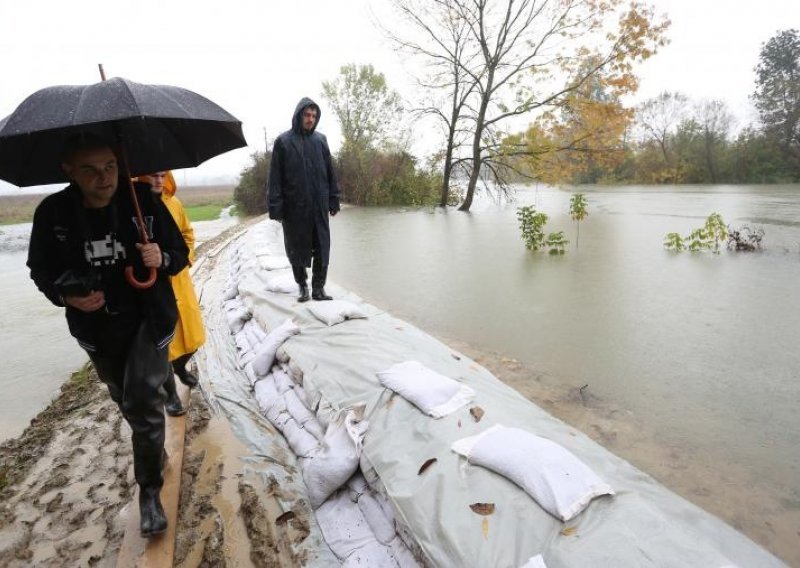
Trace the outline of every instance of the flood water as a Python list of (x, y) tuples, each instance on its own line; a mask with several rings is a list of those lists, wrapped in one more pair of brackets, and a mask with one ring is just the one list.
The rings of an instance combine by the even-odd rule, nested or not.
[[(751, 470), (754, 477), (784, 486), (800, 502), (800, 419), (796, 410), (800, 395), (800, 353), (797, 348), (800, 324), (800, 186), (711, 187), (586, 188), (590, 214), (581, 224), (579, 249), (575, 250), (575, 224), (567, 215), (570, 193), (546, 188), (518, 188), (515, 203), (478, 202), (470, 214), (436, 209), (347, 208), (332, 221), (333, 242), (331, 279), (429, 332), (518, 359), (573, 388), (587, 385), (593, 395), (627, 410), (654, 431), (664, 443), (713, 456), (722, 464), (732, 461)], [(62, 311), (48, 303), (28, 279), (25, 263), (29, 225), (0, 227), (0, 291), (5, 309), (0, 335), (0, 388), (0, 440), (19, 434), (87, 357), (68, 335)], [(764, 250), (758, 253), (671, 253), (662, 248), (666, 232), (688, 233), (716, 210), (732, 225), (753, 223), (765, 229)], [(556, 257), (525, 250), (515, 220), (518, 205), (534, 204), (551, 217), (546, 230), (563, 230), (572, 242), (566, 255)], [(234, 222), (235, 218), (194, 224), (199, 241), (210, 238)]]
[[(800, 186), (586, 188), (590, 214), (580, 225), (579, 249), (574, 248), (576, 227), (568, 215), (570, 192), (535, 187), (518, 187), (516, 203), (480, 203), (468, 214), (450, 210), (368, 209), (348, 208), (332, 222), (333, 245), (331, 275), (336, 282), (430, 332), (520, 360), (573, 388), (587, 385), (593, 395), (631, 412), (666, 444), (714, 456), (721, 466), (730, 459), (752, 471), (752, 476), (779, 484), (800, 500), (800, 422), (797, 405), (800, 400), (800, 351), (797, 347), (800, 317)], [(754, 224), (766, 230), (763, 252), (673, 253), (662, 248), (666, 232), (688, 233), (716, 211), (731, 225)], [(547, 231), (563, 230), (572, 242), (564, 256), (526, 251), (517, 228), (516, 207), (532, 203), (550, 216)]]

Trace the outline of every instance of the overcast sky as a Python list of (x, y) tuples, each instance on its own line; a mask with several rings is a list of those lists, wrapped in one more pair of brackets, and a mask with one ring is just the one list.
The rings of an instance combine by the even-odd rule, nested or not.
[[(271, 139), (288, 128), (296, 101), (308, 95), (320, 102), (323, 114), (320, 130), (327, 134), (335, 152), (341, 140), (336, 122), (320, 96), (322, 81), (334, 79), (341, 65), (372, 63), (403, 96), (412, 97), (411, 82), (400, 58), (374, 26), (374, 13), (382, 13), (382, 0), (288, 0), (281, 2), (262, 0), (132, 0), (45, 2), (30, 0), (1, 0), (0, 14), (3, 30), (0, 40), (0, 118), (10, 113), (29, 94), (42, 87), (58, 84), (84, 84), (100, 80), (96, 64), (103, 63), (108, 76), (121, 76), (142, 83), (172, 84), (191, 89), (213, 100), (240, 119), (251, 148), (234, 151), (206, 162), (195, 170), (177, 174), (179, 184), (234, 177), (248, 162), (251, 150), (264, 147), (264, 128)], [(666, 13), (671, 20), (670, 44), (638, 69), (641, 81), (638, 101), (668, 90), (678, 90), (694, 98), (725, 99), (741, 126), (754, 120), (747, 98), (753, 89), (754, 71), (761, 45), (779, 30), (800, 27), (800, 0), (651, 0), (658, 13)]]

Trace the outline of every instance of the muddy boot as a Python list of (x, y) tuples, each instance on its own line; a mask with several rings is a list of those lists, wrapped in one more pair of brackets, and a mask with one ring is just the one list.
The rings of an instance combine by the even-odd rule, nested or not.
[(298, 302), (306, 302), (310, 299), (308, 287), (306, 283), (299, 283), (299, 291)]
[(194, 354), (194, 352), (180, 356), (171, 363), (175, 374), (176, 374), (182, 383), (191, 389), (195, 387), (199, 383), (197, 376), (191, 372), (186, 367), (187, 363)]
[(149, 538), (164, 533), (167, 527), (167, 520), (160, 499), (160, 487), (148, 486), (144, 487), (140, 487), (139, 499), (140, 513), (140, 532), (142, 537)]
[(164, 384), (164, 388), (167, 393), (167, 399), (165, 403), (165, 410), (168, 415), (173, 416), (180, 416), (186, 413), (186, 410), (183, 406), (180, 398), (177, 392), (174, 375), (170, 372)]

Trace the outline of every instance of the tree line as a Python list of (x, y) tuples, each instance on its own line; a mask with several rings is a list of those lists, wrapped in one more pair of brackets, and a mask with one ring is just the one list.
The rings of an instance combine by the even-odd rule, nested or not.
[[(761, 120), (733, 135), (733, 117), (722, 101), (691, 101), (682, 93), (666, 92), (634, 108), (622, 103), (639, 88), (634, 68), (665, 45), (669, 20), (657, 17), (650, 6), (633, 0), (390, 0), (392, 14), (383, 30), (413, 71), (418, 86), (415, 99), (403, 100), (373, 65), (344, 65), (337, 76), (322, 83), (322, 95), (340, 124), (343, 142), (335, 157), (344, 201), (361, 205), (456, 205), (468, 212), (478, 189), (507, 193), (511, 182), (534, 179), (550, 183), (634, 182), (638, 183), (771, 182), (800, 180), (800, 41), (796, 30), (781, 32), (763, 45), (752, 98)], [(421, 119), (438, 125), (438, 151), (422, 160), (411, 154), (412, 127)], [(510, 127), (521, 119), (530, 121), (527, 129), (514, 133)], [(258, 176), (245, 171), (241, 183), (252, 183)], [(268, 153), (253, 166), (268, 164)]]

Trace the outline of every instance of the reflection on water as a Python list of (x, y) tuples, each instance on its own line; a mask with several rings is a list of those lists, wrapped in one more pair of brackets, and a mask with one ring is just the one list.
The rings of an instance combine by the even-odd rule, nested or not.
[[(582, 222), (580, 247), (558, 257), (526, 251), (518, 234), (516, 206), (534, 203), (551, 217), (546, 230), (563, 230), (574, 245), (575, 225), (568, 217), (569, 193), (550, 189), (519, 188), (517, 204), (485, 205), (469, 214), (441, 210), (348, 209), (333, 221), (332, 279), (427, 330), (517, 358), (573, 387), (589, 384), (592, 393), (630, 410), (671, 445), (694, 448), (753, 467), (753, 473), (797, 490), (800, 477), (800, 433), (795, 408), (800, 397), (798, 335), (800, 316), (800, 186), (750, 187), (706, 187), (587, 189), (590, 216)], [(662, 241), (667, 231), (687, 234), (715, 210), (733, 225), (756, 223), (766, 230), (762, 253), (678, 254), (663, 250)]]

